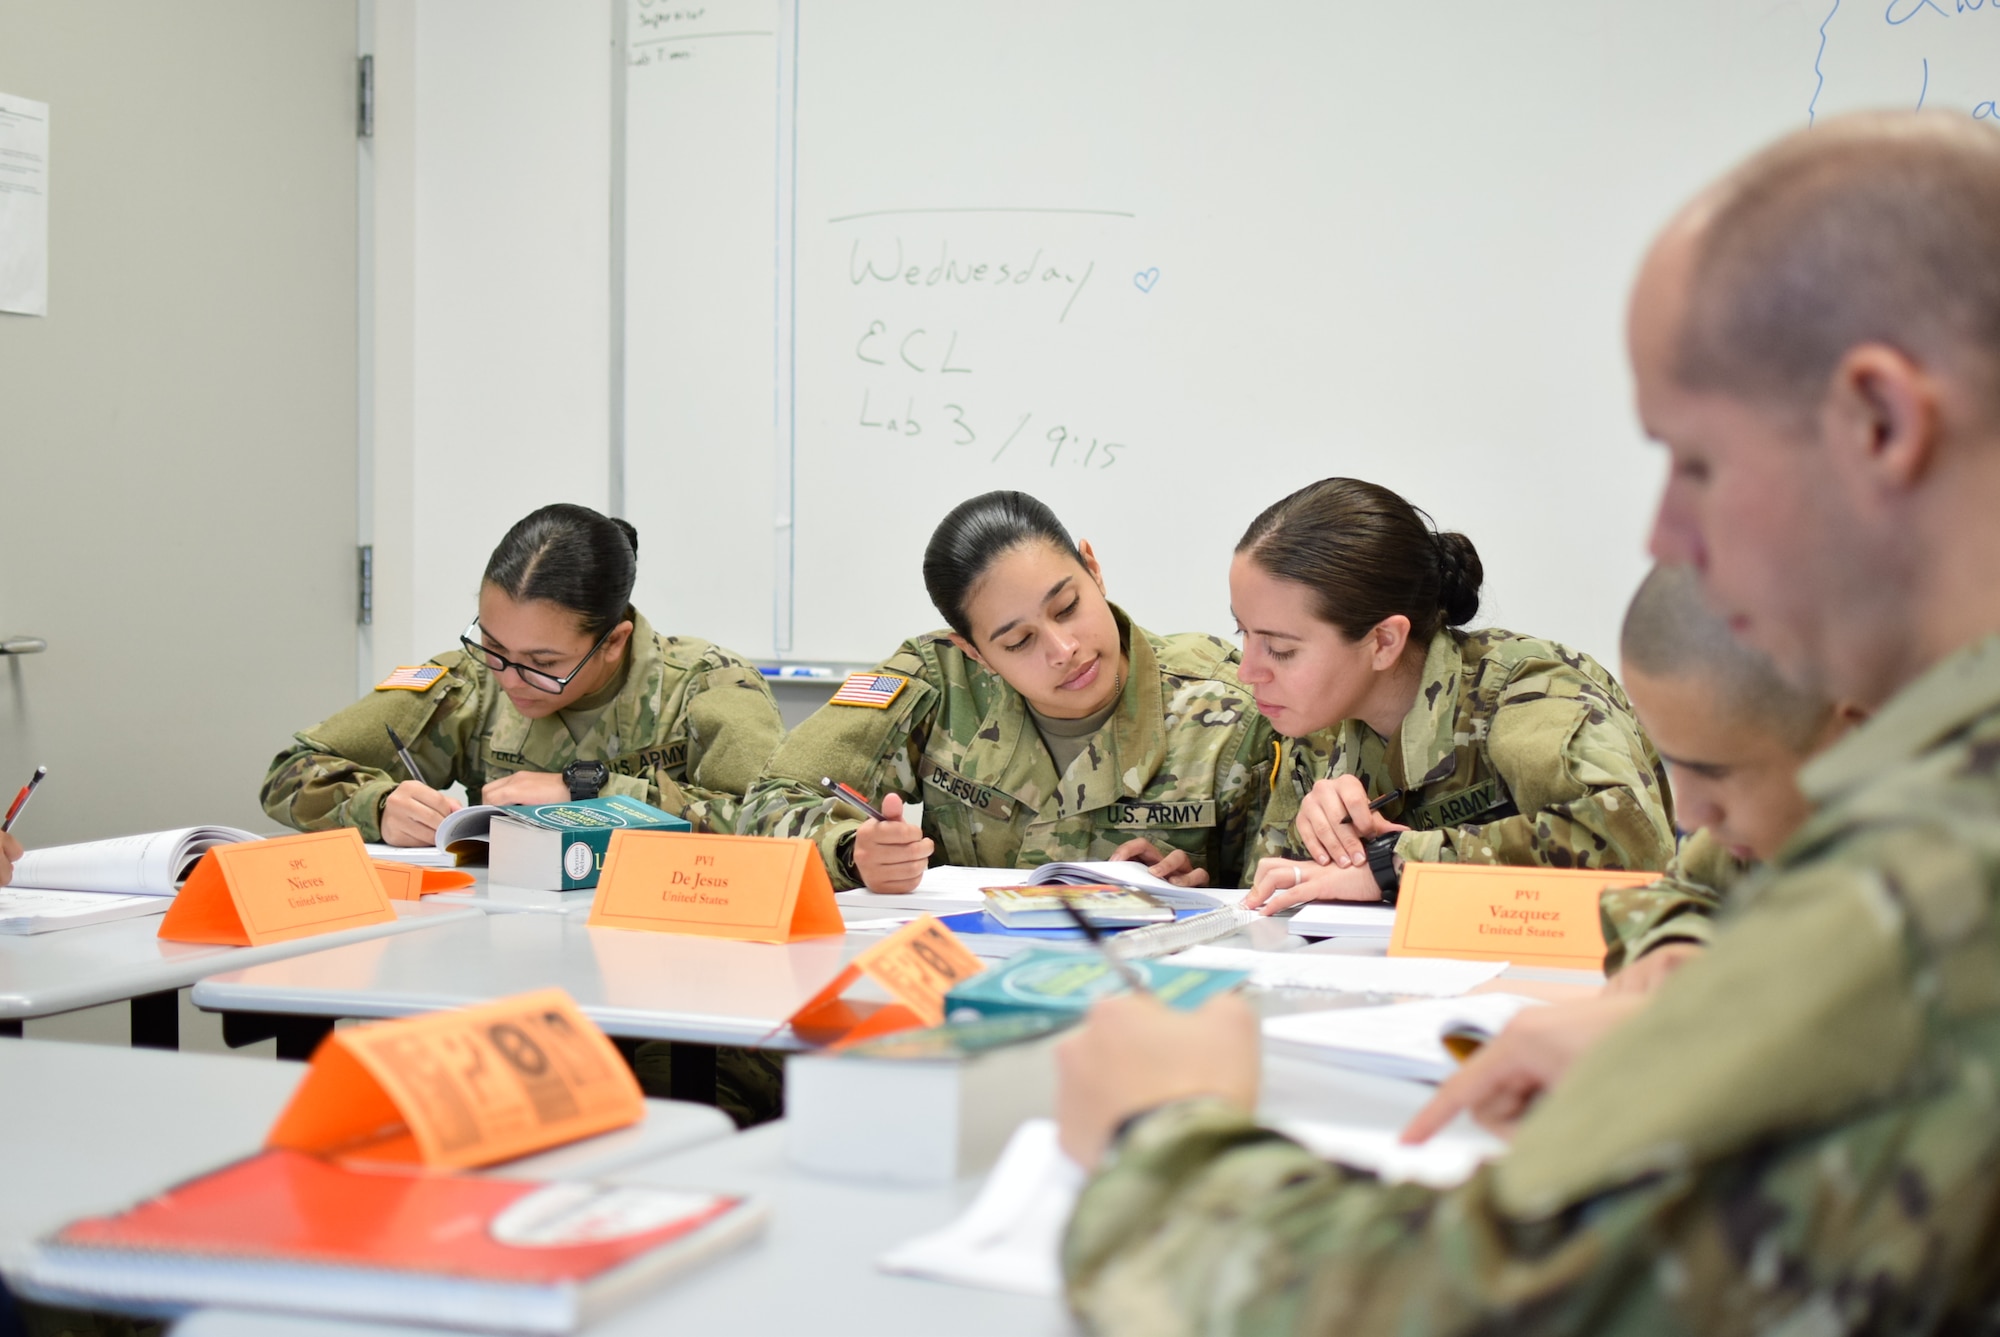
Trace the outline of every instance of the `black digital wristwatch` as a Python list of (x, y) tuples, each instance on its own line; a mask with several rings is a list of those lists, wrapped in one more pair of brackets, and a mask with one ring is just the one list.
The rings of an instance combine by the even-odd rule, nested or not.
[(1383, 902), (1392, 906), (1396, 904), (1400, 888), (1400, 871), (1397, 865), (1396, 849), (1401, 832), (1387, 832), (1366, 842), (1366, 854), (1369, 867), (1382, 896)]
[(610, 772), (608, 765), (600, 760), (573, 762), (564, 768), (562, 774), (572, 800), (595, 799), (609, 778)]

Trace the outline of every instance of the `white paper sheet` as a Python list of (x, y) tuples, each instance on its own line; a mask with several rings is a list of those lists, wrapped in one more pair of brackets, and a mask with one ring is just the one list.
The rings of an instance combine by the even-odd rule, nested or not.
[[(1060, 1150), (1054, 1121), (1037, 1118), (1019, 1126), (971, 1206), (946, 1228), (901, 1244), (877, 1260), (880, 1269), (968, 1286), (1055, 1299), (1061, 1295), (1060, 1243), (1085, 1176)], [(1485, 1161), (1505, 1150), (1502, 1142), (1462, 1119), (1420, 1147), (1401, 1147), (1393, 1131), (1314, 1121), (1288, 1121), (1275, 1126), (1319, 1157), (1373, 1173), (1390, 1182), (1412, 1181), (1444, 1189), (1464, 1181)]]
[(972, 1205), (946, 1228), (903, 1244), (877, 1260), (883, 1271), (923, 1276), (967, 1286), (1052, 1298), (1061, 1294), (1060, 1239), (1084, 1179), (1083, 1172), (1061, 1152), (1053, 1120), (1035, 1119), (1017, 1128)]
[(1173, 956), (1172, 963), (1216, 969), (1238, 969), (1250, 972), (1250, 983), (1258, 987), (1318, 989), (1336, 992), (1431, 997), (1457, 997), (1498, 976), (1509, 967), (1506, 962), (1472, 962), (1433, 958), (1350, 956), (1299, 951), (1269, 952), (1249, 949), (1199, 946)]
[(0, 93), (0, 311), (37, 316), (47, 315), (48, 289), (48, 193), (49, 104)]

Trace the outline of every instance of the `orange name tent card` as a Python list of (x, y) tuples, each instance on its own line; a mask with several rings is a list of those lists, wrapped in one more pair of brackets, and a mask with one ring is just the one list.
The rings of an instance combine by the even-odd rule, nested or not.
[[(843, 1047), (880, 1035), (921, 1026), (936, 1026), (944, 1020), (946, 994), (953, 986), (986, 970), (986, 963), (967, 949), (937, 917), (925, 914), (857, 955), (846, 968), (794, 1014), (789, 1023), (801, 1039)], [(895, 1001), (888, 1004), (849, 1001), (840, 996), (864, 974), (888, 992)]]
[(214, 847), (205, 853), (163, 918), (156, 936), (164, 940), (231, 945), (258, 945), (393, 921), (395, 917), (388, 895), (357, 831), (344, 829)]
[(1421, 956), (1476, 960), (1504, 960), (1523, 965), (1594, 971), (1602, 970), (1605, 951), (1598, 900), (1604, 890), (1650, 884), (1659, 874), (1645, 871), (1581, 870), (1447, 863), (1410, 863), (1404, 868), (1388, 953), (1392, 956)]
[(468, 1008), (335, 1031), (315, 1051), (309, 1071), (268, 1136), (266, 1146), (375, 1162), (408, 1163), (453, 1170), (493, 1164), (635, 1123), (643, 1116), (643, 1093), (613, 1044), (562, 989), (550, 988)]
[(611, 833), (588, 925), (777, 943), (844, 933), (844, 926), (816, 846), (809, 840), (622, 830)]
[(465, 889), (474, 885), (477, 880), (473, 874), (451, 869), (425, 868), (397, 861), (372, 860), (373, 866), (391, 900), (417, 900), (426, 895)]

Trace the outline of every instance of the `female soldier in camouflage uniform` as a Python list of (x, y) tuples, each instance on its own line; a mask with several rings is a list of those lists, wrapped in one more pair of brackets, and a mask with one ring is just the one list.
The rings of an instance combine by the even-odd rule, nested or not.
[(1661, 762), (1615, 679), (1591, 658), (1552, 642), (1495, 629), (1460, 631), (1477, 611), (1483, 568), (1470, 540), (1458, 533), (1435, 533), (1414, 506), (1384, 487), (1337, 477), (1307, 487), (1270, 507), (1250, 525), (1231, 566), (1232, 605), (1245, 642), (1240, 674), (1261, 711), (1287, 740), (1276, 753), (1271, 802), (1258, 835), (1260, 862), (1249, 903), (1274, 911), (1313, 899), (1391, 900), (1406, 860), (1530, 864), (1569, 868), (1663, 869), (1675, 851), (1671, 798)]
[[(531, 805), (599, 794), (631, 796), (679, 815), (691, 807), (726, 829), (738, 800), (783, 736), (781, 719), (759, 671), (741, 656), (699, 639), (660, 635), (628, 604), (636, 569), (636, 535), (631, 526), (581, 506), (558, 503), (538, 510), (514, 525), (491, 555), (480, 590), (477, 619), (455, 648), (416, 670), (400, 670), (360, 701), (301, 734), (275, 759), (261, 792), (270, 816), (302, 831), (354, 826), (366, 840), (413, 846), (431, 844), (439, 821), (461, 805), (441, 791), (461, 782), (473, 802)], [(402, 736), (421, 775), (405, 776), (386, 729)]]
[[(837, 886), (899, 893), (914, 889), (931, 857), (963, 866), (1025, 867), (1066, 859), (1138, 859), (1174, 880), (1238, 885), (1265, 789), (1271, 740), (1235, 676), (1235, 654), (1225, 642), (1202, 634), (1154, 636), (1105, 599), (1103, 574), (1087, 543), (1078, 545), (1044, 504), (1020, 492), (993, 492), (959, 505), (937, 527), (923, 560), (927, 592), (952, 629), (914, 637), (874, 670), (855, 676), (831, 702), (793, 732), (745, 800), (744, 829), (815, 839)], [(859, 821), (823, 793), (817, 782), (827, 775), (879, 796), (889, 821)], [(925, 804), (921, 831), (899, 820), (904, 796)]]

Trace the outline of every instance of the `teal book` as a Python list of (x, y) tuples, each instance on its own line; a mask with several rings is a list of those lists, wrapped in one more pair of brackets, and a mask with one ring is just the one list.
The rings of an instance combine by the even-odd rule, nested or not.
[(583, 890), (596, 887), (611, 834), (620, 830), (684, 832), (691, 829), (689, 822), (630, 797), (612, 796), (550, 804), (505, 807), (496, 814), (489, 830), (489, 878), (493, 884), (547, 891)]
[[(948, 992), (946, 1014), (956, 1022), (971, 1016), (998, 1017), (1021, 1012), (1081, 1013), (1097, 1000), (1126, 990), (1125, 981), (1100, 954), (1036, 948), (1018, 953)], [(1240, 986), (1248, 977), (1248, 971), (1179, 966), (1167, 961), (1147, 959), (1127, 962), (1159, 1000), (1180, 1009), (1191, 1009), (1214, 996)]]

